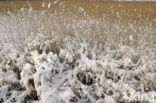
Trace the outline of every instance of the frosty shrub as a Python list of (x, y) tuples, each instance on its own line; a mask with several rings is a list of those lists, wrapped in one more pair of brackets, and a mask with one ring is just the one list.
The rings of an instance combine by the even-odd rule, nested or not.
[(130, 20), (127, 22), (122, 22), (119, 20), (112, 21), (107, 17), (96, 18), (87, 16), (81, 18), (69, 12), (65, 13), (59, 12), (57, 11), (53, 13), (44, 10), (36, 11), (31, 8), (27, 9), (23, 8), (15, 13), (9, 11), (6, 13), (0, 14), (0, 103), (104, 103), (129, 102), (143, 101), (144, 102), (150, 102), (150, 99), (140, 97), (140, 95), (147, 95), (151, 93), (156, 97), (156, 34), (155, 36), (156, 30), (153, 25), (154, 21), (149, 21), (143, 20), (137, 21)]

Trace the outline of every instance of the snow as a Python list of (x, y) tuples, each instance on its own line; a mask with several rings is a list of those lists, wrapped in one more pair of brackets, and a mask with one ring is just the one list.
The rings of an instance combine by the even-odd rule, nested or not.
[[(27, 101), (34, 101), (41, 103), (48, 103), (55, 102), (59, 103), (63, 102), (67, 103), (76, 102), (80, 103), (83, 102), (111, 103), (115, 103), (119, 100), (126, 99), (124, 98), (120, 98), (121, 94), (124, 93), (127, 95), (132, 92), (136, 93), (138, 87), (139, 89), (139, 85), (134, 84), (141, 81), (134, 76), (138, 74), (138, 78), (142, 79), (146, 77), (150, 77), (149, 80), (145, 79), (142, 82), (144, 83), (141, 85), (148, 87), (151, 85), (145, 83), (151, 80), (153, 84), (155, 80), (155, 73), (150, 73), (147, 69), (146, 74), (139, 74), (146, 71), (145, 70), (141, 71), (145, 64), (134, 70), (128, 70), (125, 68), (130, 68), (135, 65), (131, 59), (131, 58), (126, 57), (122, 60), (118, 60), (112, 59), (108, 61), (107, 58), (103, 58), (103, 60), (89, 59), (85, 54), (81, 54), (80, 58), (76, 60), (74, 64), (75, 64), (74, 68), (68, 64), (73, 63), (72, 59), (69, 63), (69, 59), (74, 58), (71, 54), (69, 58), (69, 53), (63, 49), (62, 49), (59, 55), (55, 54), (51, 52), (47, 54), (44, 51), (41, 55), (36, 51), (31, 51), (29, 57), (32, 62), (27, 62), (20, 64), (22, 66), (20, 74), (20, 81), (14, 72), (10, 72), (12, 67), (8, 67), (9, 70), (5, 73), (1, 71), (1, 73), (6, 78), (1, 78), (1, 83), (3, 83), (2, 81), (6, 81), (11, 83), (18, 82), (24, 89), (20, 90), (22, 91), (11, 91), (12, 96), (14, 92), (17, 94), (14, 96), (15, 100), (21, 102), (26, 100), (27, 95), (32, 95), (32, 91), (36, 91), (38, 97), (34, 96)], [(11, 99), (6, 99), (5, 95), (8, 93), (8, 87), (12, 84), (2, 84), (0, 91), (0, 97), (6, 102), (11, 102)], [(64, 62), (60, 62), (58, 58), (66, 58)], [(126, 69), (127, 70), (126, 79), (122, 79), (125, 74)], [(11, 57), (16, 59), (17, 53), (12, 53), (16, 56)], [(20, 54), (18, 59), (20, 58), (25, 59)], [(1, 62), (1, 66), (8, 65)], [(120, 69), (121, 65), (124, 67)], [(76, 61), (78, 64), (80, 65), (76, 65)], [(10, 81), (9, 78), (13, 78)], [(37, 98), (35, 101), (33, 98)], [(153, 92), (155, 93), (152, 88)], [(5, 57), (0, 57), (3, 58)], [(12, 98), (14, 97), (9, 97)]]
[[(4, 36), (0, 36), (4, 40), (0, 52), (0, 103), (66, 103), (116, 103), (124, 101), (134, 102), (136, 98), (141, 101), (143, 100), (138, 95), (145, 95), (149, 96), (152, 92), (152, 96), (156, 97), (156, 58), (155, 60), (156, 53), (152, 49), (156, 48), (153, 46), (155, 29), (148, 25), (146, 26), (142, 26), (142, 29), (147, 30), (144, 32), (137, 29), (141, 27), (130, 26), (131, 29), (125, 29), (126, 32), (120, 32), (123, 37), (118, 39), (121, 42), (114, 42), (117, 34), (122, 30), (119, 24), (110, 25), (109, 23), (105, 18), (99, 21), (93, 18), (81, 18), (77, 20), (63, 16), (66, 19), (58, 22), (66, 23), (69, 25), (63, 24), (66, 26), (61, 25), (57, 22), (58, 18), (56, 15), (48, 15), (45, 24), (42, 21), (44, 14), (35, 12), (31, 9), (29, 16), (22, 19), (26, 22), (17, 25), (17, 17), (15, 14), (10, 14), (14, 19), (8, 16), (3, 16), (0, 31)], [(126, 37), (124, 33), (129, 33), (130, 30), (134, 31), (134, 28), (138, 30), (137, 34), (138, 39), (136, 39), (134, 34), (130, 31), (130, 35)], [(52, 26), (52, 31), (49, 31), (49, 35), (44, 30), (46, 26), (48, 27)], [(13, 29), (19, 26), (21, 35), (17, 34), (20, 32)], [(6, 29), (2, 23), (9, 23)], [(104, 34), (109, 36), (103, 40)], [(91, 34), (96, 34), (97, 38), (93, 37)], [(144, 41), (141, 43), (142, 36), (144, 36)], [(15, 30), (12, 33), (8, 32), (9, 30)], [(126, 40), (130, 42), (129, 44), (125, 44)], [(22, 9), (22, 14), (26, 9)], [(17, 15), (21, 17), (21, 12)], [(18, 40), (14, 40), (10, 36), (15, 38)], [(36, 27), (39, 23), (40, 27)], [(94, 32), (93, 28), (97, 28)], [(100, 25), (102, 29), (99, 30)], [(32, 30), (35, 28), (36, 32)], [(12, 27), (14, 23), (15, 27)], [(27, 31), (28, 29), (33, 31)], [(154, 102), (153, 100), (148, 102)], [(66, 35), (61, 34), (62, 32)]]

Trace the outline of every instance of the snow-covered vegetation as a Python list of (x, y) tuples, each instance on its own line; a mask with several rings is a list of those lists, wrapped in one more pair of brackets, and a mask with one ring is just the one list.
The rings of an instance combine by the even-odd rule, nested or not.
[(109, 17), (96, 18), (87, 16), (79, 18), (75, 15), (58, 12), (54, 13), (50, 13), (47, 11), (35, 11), (31, 8), (27, 9), (24, 8), (14, 13), (8, 11), (6, 14), (0, 14), (0, 103), (106, 103), (129, 102), (141, 101), (154, 102), (156, 95), (156, 30), (154, 27), (156, 21), (150, 21), (140, 19), (137, 21), (130, 20), (124, 23), (122, 19), (114, 20), (113, 23)]

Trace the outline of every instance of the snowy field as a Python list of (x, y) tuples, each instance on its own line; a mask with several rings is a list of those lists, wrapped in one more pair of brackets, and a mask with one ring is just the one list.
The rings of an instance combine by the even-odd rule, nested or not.
[(156, 31), (155, 26), (156, 20), (149, 21), (138, 19), (141, 21), (130, 21), (126, 24), (119, 20), (112, 23), (109, 18), (103, 17), (98, 19), (90, 17), (79, 18), (75, 16), (58, 13), (50, 14), (45, 11), (35, 11), (31, 9), (22, 9), (13, 14), (11, 12), (0, 14), (0, 103), (121, 103), (136, 103), (136, 101), (153, 103), (156, 103)]

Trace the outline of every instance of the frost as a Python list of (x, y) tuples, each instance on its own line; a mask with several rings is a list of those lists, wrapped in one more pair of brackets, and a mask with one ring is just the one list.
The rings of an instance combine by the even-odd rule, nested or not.
[(42, 3), (42, 8), (45, 8), (45, 2)]
[[(1, 35), (0, 36), (0, 51), (0, 103), (115, 103), (127, 101), (130, 102), (135, 102), (136, 99), (144, 102), (145, 100), (138, 96), (142, 95), (146, 95), (151, 99), (156, 96), (156, 56), (154, 40), (155, 40), (155, 28), (152, 28), (148, 23), (144, 26), (130, 25), (130, 28), (124, 25), (120, 25), (120, 22), (116, 23), (112, 23), (103, 18), (98, 20), (90, 17), (82, 18), (78, 18), (60, 14), (60, 19), (58, 15), (50, 14), (46, 11), (42, 11), (39, 13), (30, 8), (30, 14), (22, 16), (22, 13), (26, 12), (26, 9), (22, 8), (17, 15), (10, 12), (7, 14), (12, 17), (6, 16), (2, 17), (0, 28)], [(85, 11), (80, 6), (79, 11)], [(52, 6), (49, 1), (48, 8)], [(45, 7), (45, 3), (43, 2), (43, 7)], [(56, 1), (53, 3), (57, 3), (60, 1)], [(21, 17), (19, 20), (15, 19)], [(47, 14), (47, 17), (43, 16)]]
[(51, 6), (51, 2), (48, 3), (48, 8), (52, 7)]
[(116, 102), (112, 97), (108, 96), (106, 96), (104, 100), (104, 103), (116, 103)]
[(79, 6), (79, 11), (82, 12), (84, 11), (84, 8), (80, 7)]

